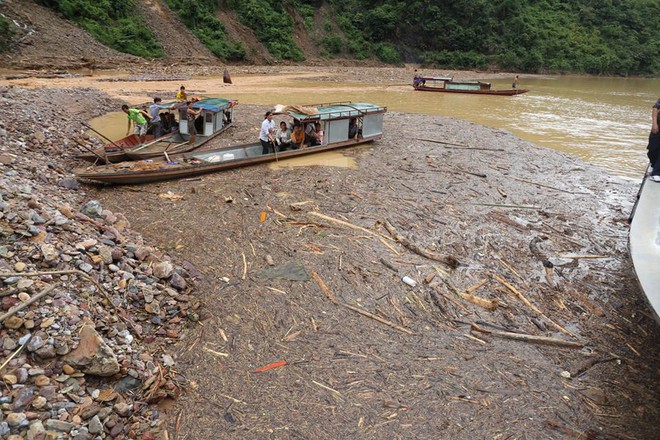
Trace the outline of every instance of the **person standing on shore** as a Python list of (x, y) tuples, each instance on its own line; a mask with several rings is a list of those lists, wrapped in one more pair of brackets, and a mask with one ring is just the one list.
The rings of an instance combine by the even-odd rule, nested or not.
[(147, 121), (150, 117), (147, 113), (142, 110), (131, 108), (127, 105), (122, 105), (122, 111), (127, 114), (128, 123), (126, 135), (128, 136), (130, 132), (131, 128), (131, 124), (134, 123), (135, 125), (134, 133), (138, 135), (140, 143), (144, 143), (147, 130), (148, 126)]
[(647, 155), (650, 161), (652, 168), (650, 179), (655, 182), (660, 182), (660, 97), (654, 105), (652, 111), (652, 125), (647, 149), (648, 149)]
[(272, 111), (267, 111), (261, 126), (259, 137), (260, 141), (262, 145), (262, 154), (268, 154), (272, 146), (274, 149), (273, 139), (273, 135), (275, 128), (275, 123), (273, 120), (273, 116)]

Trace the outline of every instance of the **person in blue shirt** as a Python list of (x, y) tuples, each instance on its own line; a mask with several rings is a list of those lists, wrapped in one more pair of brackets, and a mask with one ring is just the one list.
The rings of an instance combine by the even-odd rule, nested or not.
[(152, 104), (149, 109), (149, 111), (151, 118), (150, 124), (152, 129), (153, 134), (157, 139), (163, 135), (163, 131), (162, 124), (160, 116), (160, 108), (161, 98), (155, 97)]

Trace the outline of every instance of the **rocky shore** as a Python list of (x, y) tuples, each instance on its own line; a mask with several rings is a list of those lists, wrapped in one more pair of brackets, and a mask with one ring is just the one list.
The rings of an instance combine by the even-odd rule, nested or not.
[(5, 110), (0, 117), (0, 303), (2, 310), (0, 340), (1, 365), (0, 376), (4, 383), (0, 404), (0, 438), (32, 440), (70, 438), (79, 440), (99, 438), (128, 439), (151, 439), (162, 430), (158, 409), (151, 404), (179, 395), (179, 378), (172, 369), (174, 361), (169, 348), (196, 319), (195, 301), (190, 291), (197, 273), (192, 265), (173, 263), (168, 256), (145, 243), (140, 235), (131, 229), (126, 216), (103, 208), (98, 201), (90, 200), (65, 168), (68, 160), (78, 149), (77, 144), (90, 142), (83, 133), (80, 122), (117, 107), (117, 102), (92, 89), (25, 90), (1, 87), (0, 104)]

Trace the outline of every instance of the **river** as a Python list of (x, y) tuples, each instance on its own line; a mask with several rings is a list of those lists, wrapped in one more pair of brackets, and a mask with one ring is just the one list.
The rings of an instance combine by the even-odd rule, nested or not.
[[(392, 81), (388, 83), (339, 81), (332, 75), (294, 73), (277, 75), (239, 74), (233, 77), (233, 85), (222, 86), (222, 77), (195, 77), (186, 82), (189, 89), (198, 90), (202, 95), (230, 97), (246, 104), (272, 105), (278, 103), (308, 104), (317, 102), (360, 101), (372, 102), (387, 106), (390, 111), (418, 113), (456, 117), (487, 126), (508, 130), (528, 141), (577, 156), (588, 162), (602, 166), (612, 174), (639, 180), (647, 165), (646, 148), (651, 122), (651, 108), (660, 95), (660, 85), (657, 79), (633, 78), (609, 78), (578, 76), (521, 76), (520, 88), (531, 89), (529, 93), (512, 97), (421, 92), (414, 91), (410, 85)], [(144, 87), (176, 90), (178, 83), (164, 82), (160, 83), (122, 83), (125, 98), (136, 103), (136, 91)], [(496, 78), (491, 80), (494, 89), (510, 88), (511, 79)], [(481, 80), (489, 80), (487, 76), (481, 76)]]
[[(298, 102), (305, 103), (344, 100), (376, 102), (394, 111), (442, 115), (464, 119), (479, 124), (508, 130), (533, 143), (578, 156), (588, 162), (600, 165), (616, 175), (639, 179), (647, 165), (646, 148), (651, 122), (651, 108), (660, 95), (658, 79), (640, 79), (583, 77), (567, 76), (523, 78), (521, 88), (531, 89), (529, 93), (513, 97), (417, 92), (409, 85), (381, 86), (359, 83), (345, 83), (333, 84), (321, 81), (275, 82), (280, 86), (266, 95), (258, 91), (233, 94), (241, 102), (266, 105), (278, 102)], [(493, 88), (510, 88), (510, 81), (492, 80)]]

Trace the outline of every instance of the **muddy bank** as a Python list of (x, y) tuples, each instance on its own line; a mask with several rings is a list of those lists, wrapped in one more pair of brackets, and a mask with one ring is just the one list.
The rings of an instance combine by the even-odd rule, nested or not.
[[(111, 210), (123, 212), (150, 243), (196, 265), (205, 276), (197, 291), (205, 306), (200, 324), (179, 345), (177, 363), (188, 380), (185, 393), (170, 413), (170, 434), (192, 438), (527, 438), (656, 438), (658, 409), (657, 330), (636, 287), (626, 248), (627, 219), (637, 187), (571, 157), (530, 144), (507, 133), (448, 118), (387, 113), (384, 140), (343, 152), (357, 161), (358, 169), (319, 166), (275, 169), (258, 166), (206, 176), (199, 180), (162, 183), (137, 187), (88, 189)], [(227, 134), (235, 141), (254, 138), (265, 107), (239, 105), (236, 128)], [(500, 332), (512, 332), (570, 342), (581, 347), (550, 346), (508, 339)], [(169, 202), (158, 196), (167, 191), (183, 197)], [(441, 262), (450, 256), (460, 263), (456, 269)], [(401, 281), (403, 275), (416, 281), (415, 288)]]
[[(253, 167), (182, 181), (126, 188), (71, 188), (72, 155), (85, 139), (77, 122), (117, 107), (118, 102), (92, 89), (30, 90), (2, 89), (8, 107), (20, 100), (19, 111), (2, 113), (2, 226), (11, 239), (0, 259), (2, 270), (83, 269), (109, 289), (110, 300), (98, 299), (93, 310), (101, 338), (118, 351), (122, 377), (160, 378), (165, 392), (176, 384), (149, 366), (160, 363), (180, 373), (182, 396), (173, 407), (127, 406), (132, 394), (103, 392), (115, 382), (86, 375), (63, 378), (65, 367), (54, 342), (69, 328), (74, 348), (79, 325), (61, 301), (78, 306), (94, 291), (82, 276), (55, 280), (71, 286), (56, 295), (57, 304), (27, 308), (18, 328), (2, 330), (4, 360), (11, 356), (32, 325), (40, 329), (47, 346), (19, 352), (4, 374), (3, 416), (16, 436), (57, 426), (87, 439), (91, 429), (108, 438), (129, 438), (167, 424), (170, 438), (502, 438), (655, 438), (658, 411), (657, 330), (636, 287), (626, 249), (627, 219), (637, 187), (566, 155), (532, 145), (507, 133), (447, 118), (395, 113), (386, 114), (384, 140), (342, 153), (356, 161), (358, 169), (319, 166), (299, 168)], [(265, 107), (238, 105), (236, 126), (226, 134), (232, 143), (256, 138)], [(47, 276), (35, 284), (16, 286), (16, 279), (2, 286), (6, 308), (32, 297), (53, 280)], [(582, 347), (548, 346), (504, 338), (501, 331), (548, 337)], [(141, 342), (136, 328), (114, 315), (113, 302), (160, 347), (182, 338), (172, 353)], [(186, 276), (185, 294), (173, 294), (171, 267), (183, 275), (196, 266), (203, 278), (192, 292), (193, 278)], [(109, 212), (92, 223), (74, 213), (93, 197)], [(49, 381), (46, 398), (25, 365), (43, 370)], [(132, 229), (123, 241), (105, 234), (118, 223)], [(64, 205), (70, 206), (71, 226), (57, 225)], [(36, 312), (45, 309), (58, 315), (53, 324)], [(45, 239), (57, 252), (45, 254), (38, 240)], [(449, 256), (461, 263), (454, 268), (441, 262)], [(71, 393), (72, 379), (79, 384), (80, 396)], [(16, 399), (21, 389), (33, 390), (27, 398)], [(401, 281), (403, 275), (417, 282), (413, 287)], [(119, 251), (106, 253), (109, 239)], [(104, 259), (113, 258), (116, 273)]]

